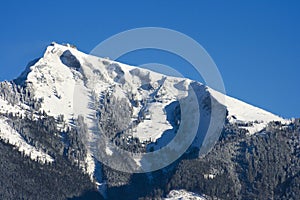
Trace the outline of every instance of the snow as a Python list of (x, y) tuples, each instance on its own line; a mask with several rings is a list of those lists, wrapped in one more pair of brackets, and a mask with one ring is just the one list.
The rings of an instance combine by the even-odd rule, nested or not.
[(6, 114), (7, 113), (12, 113), (19, 116), (24, 115), (29, 108), (27, 105), (23, 104), (15, 105), (13, 106), (6, 101), (0, 98), (0, 113)]
[(196, 194), (196, 193), (189, 192), (185, 190), (173, 190), (166, 196), (168, 197), (163, 200), (206, 200), (206, 198), (204, 196)]
[(204, 174), (204, 178), (207, 179), (213, 179), (217, 176), (214, 174)]
[[(86, 95), (83, 97), (74, 95), (74, 91), (75, 87), (79, 87), (84, 88), (81, 74), (74, 69), (72, 69), (63, 64), (60, 58), (64, 51), (69, 50), (73, 53), (73, 51), (80, 53), (69, 46), (64, 46), (53, 43), (53, 45), (49, 46), (46, 50), (43, 57), (30, 68), (30, 71), (27, 76), (26, 82), (31, 85), (34, 91), (35, 98), (43, 98), (42, 109), (50, 116), (58, 117), (59, 115), (63, 115), (67, 123), (70, 123), (79, 113), (83, 115), (88, 114), (90, 110), (85, 109), (88, 101), (84, 101), (88, 95), (88, 91), (84, 89), (76, 95)], [(92, 176), (95, 169), (94, 159), (90, 151), (88, 152), (85, 161), (87, 166), (85, 171)], [(78, 110), (74, 110), (74, 98), (79, 98), (82, 102), (84, 109), (79, 109), (83, 106), (77, 106)]]
[(26, 82), (31, 84), (35, 92), (35, 98), (43, 98), (42, 110), (45, 110), (47, 114), (54, 116), (63, 115), (67, 118), (70, 118), (73, 110), (73, 105), (72, 103), (75, 80), (74, 80), (72, 71), (65, 66), (61, 63), (58, 55), (51, 53), (59, 51), (59, 49), (51, 49), (51, 46), (49, 46), (46, 51), (43, 58), (38, 61), (34, 66), (30, 67), (31, 71), (28, 75)]
[(4, 113), (9, 112), (16, 113), (21, 111), (21, 109), (16, 106), (11, 106), (13, 105), (8, 104), (8, 102), (0, 98), (0, 113)]
[(8, 143), (14, 146), (18, 151), (22, 152), (33, 160), (38, 161), (42, 163), (46, 163), (46, 162), (50, 163), (54, 161), (54, 159), (49, 155), (45, 153), (41, 150), (37, 149), (33, 146), (29, 145), (16, 130), (15, 130), (7, 123), (5, 118), (1, 116), (0, 121), (0, 138), (7, 143)]
[(93, 157), (90, 151), (89, 153), (88, 151), (87, 156), (85, 160), (86, 166), (87, 166), (86, 171), (91, 177), (92, 178), (95, 171), (95, 162)]
[[(157, 140), (160, 136), (158, 132), (163, 132), (171, 128), (166, 119), (166, 115), (164, 111), (165, 106), (187, 95), (187, 91), (191, 80), (182, 78), (170, 77), (148, 70), (132, 66), (85, 54), (73, 48), (69, 45), (65, 46), (54, 43), (48, 47), (42, 59), (41, 59), (30, 68), (31, 72), (28, 74), (27, 81), (31, 83), (35, 89), (35, 94), (36, 98), (44, 98), (42, 109), (52, 116), (64, 115), (66, 119), (71, 119), (79, 114), (88, 115), (94, 112), (86, 105), (91, 103), (90, 95), (93, 90), (97, 95), (102, 92), (111, 90), (114, 86), (113, 95), (118, 98), (128, 98), (125, 94), (130, 94), (134, 95), (136, 100), (146, 99), (146, 104), (133, 107), (133, 120), (136, 120), (141, 109), (148, 109), (147, 119), (137, 126), (134, 136), (139, 138), (143, 141), (148, 140)], [(220, 93), (208, 87), (209, 92), (221, 103), (226, 105), (229, 114), (228, 118), (231, 123), (248, 122), (256, 122), (251, 126), (245, 128), (251, 133), (259, 132), (269, 121), (278, 121), (285, 122), (284, 119), (269, 112)], [(67, 49), (77, 58), (81, 65), (81, 71), (79, 72), (63, 64), (60, 57)], [(144, 84), (150, 84), (153, 89), (145, 89), (139, 90)], [(154, 93), (159, 94), (160, 101), (153, 102), (153, 97)], [(73, 101), (79, 98), (83, 105), (78, 105), (78, 101)], [(74, 91), (79, 92), (83, 94), (74, 94)], [(0, 99), (0, 109), (2, 103)]]
[(253, 123), (253, 125), (248, 127), (244, 126), (240, 126), (243, 128), (247, 129), (249, 132), (249, 134), (253, 134), (258, 132), (265, 128), (268, 123), (272, 121), (279, 121), (283, 123), (287, 122), (288, 121), (284, 119), (269, 112), (236, 99), (225, 95), (210, 88), (209, 87), (209, 91), (214, 98), (224, 105), (226, 105), (228, 112), (228, 118), (230, 123), (245, 123), (249, 122)]
[[(30, 67), (26, 82), (32, 86), (35, 92), (35, 98), (43, 98), (42, 108), (48, 115), (56, 117), (63, 114), (67, 124), (70, 123), (80, 115), (86, 116), (85, 121), (88, 127), (89, 132), (87, 136), (88, 143), (91, 143), (94, 139), (92, 134), (95, 130), (95, 110), (93, 107), (92, 93), (99, 95), (109, 92), (118, 99), (124, 99), (131, 104), (131, 98), (140, 103), (132, 108), (133, 114), (131, 122), (138, 120), (142, 111), (145, 112), (145, 118), (139, 122), (132, 132), (133, 136), (138, 138), (142, 141), (156, 141), (161, 138), (162, 134), (167, 131), (173, 129), (167, 118), (167, 114), (165, 108), (173, 102), (178, 100), (187, 96), (190, 85), (192, 81), (188, 79), (168, 76), (136, 67), (102, 58), (95, 57), (81, 52), (69, 45), (65, 46), (54, 43), (47, 47), (43, 57)], [(250, 135), (260, 131), (271, 121), (278, 121), (285, 122), (285, 120), (271, 113), (220, 93), (212, 89), (207, 88), (211, 95), (222, 104), (226, 106), (229, 114), (228, 118), (231, 123), (239, 124), (251, 122), (251, 126), (239, 126), (242, 128), (246, 128)], [(68, 66), (60, 57), (67, 51), (76, 58), (81, 65), (80, 69)], [(86, 170), (92, 177), (95, 170), (95, 164), (92, 152), (88, 150), (88, 155), (86, 159)], [(15, 112), (24, 110), (20, 107), (10, 107), (7, 103), (0, 99), (0, 112), (5, 112), (10, 109)], [(113, 153), (111, 149), (107, 147), (106, 151), (109, 155)]]
[(160, 138), (162, 133), (167, 130), (172, 128), (172, 127), (166, 119), (167, 118), (163, 108), (161, 104), (157, 103), (152, 103), (148, 105), (148, 107), (149, 113), (145, 120), (139, 124), (133, 134), (133, 136), (139, 138), (141, 142), (142, 141), (155, 141)]
[[(71, 47), (54, 43), (47, 48), (43, 57), (30, 67), (26, 82), (31, 85), (35, 92), (35, 98), (43, 98), (42, 108), (48, 115), (56, 117), (63, 114), (66, 123), (70, 123), (80, 115), (86, 116), (85, 121), (88, 127), (89, 133), (87, 133), (88, 144), (92, 143), (94, 138), (92, 134), (95, 130), (95, 126), (96, 122), (94, 117), (96, 114), (92, 106), (93, 104), (92, 93), (99, 94), (109, 91), (118, 99), (126, 99), (129, 103), (128, 94), (134, 94), (137, 101), (139, 101), (147, 99), (146, 103), (137, 107), (133, 107), (134, 114), (131, 121), (136, 121), (141, 110), (146, 109), (148, 110), (147, 118), (140, 123), (135, 129), (134, 136), (139, 138), (142, 141), (155, 141), (161, 137), (162, 133), (173, 128), (167, 120), (167, 116), (164, 109), (167, 105), (181, 97), (186, 96), (190, 81), (182, 78), (165, 77), (164, 75), (124, 64), (93, 56), (87, 55)], [(65, 51), (69, 51), (80, 62), (81, 68), (78, 70), (65, 65), (61, 58)], [(86, 159), (86, 170), (92, 177), (95, 169), (95, 164), (93, 158), (92, 152), (88, 150), (88, 156)], [(154, 93), (161, 95), (160, 102), (154, 102)], [(147, 89), (137, 90), (146, 84), (151, 84), (152, 89)], [(106, 152), (112, 154), (111, 148), (107, 147)]]

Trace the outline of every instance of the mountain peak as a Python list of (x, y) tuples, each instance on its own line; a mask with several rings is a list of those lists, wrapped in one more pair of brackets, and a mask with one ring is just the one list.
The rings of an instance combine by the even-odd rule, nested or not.
[(15, 79), (14, 82), (21, 85), (25, 83), (28, 79), (28, 75), (30, 72), (39, 71), (39, 68), (50, 67), (52, 71), (54, 66), (55, 67), (56, 66), (55, 62), (59, 62), (58, 63), (62, 62), (64, 65), (63, 67), (67, 66), (73, 68), (80, 68), (80, 64), (78, 60), (74, 54), (84, 54), (80, 52), (79, 52), (75, 46), (67, 43), (68, 44), (59, 44), (55, 42), (53, 42), (47, 46), (42, 57), (38, 58), (35, 59), (28, 63), (28, 64), (25, 69), (18, 78)]
[[(78, 51), (75, 45), (67, 44), (69, 43), (63, 44), (59, 44), (55, 42), (52, 42), (51, 44), (47, 46), (46, 51), (44, 53), (43, 58), (46, 59), (50, 60), (53, 59), (53, 56), (57, 56), (60, 57), (62, 56), (66, 58), (67, 57), (71, 55), (73, 55), (73, 57), (76, 57), (72, 54), (76, 53), (74, 54), (82, 53)], [(64, 53), (67, 52), (69, 53)]]
[[(74, 127), (74, 121), (81, 116), (85, 116), (84, 122), (87, 128), (86, 139), (87, 146), (92, 142), (95, 123), (106, 134), (116, 135), (115, 140), (138, 141), (147, 148), (159, 149), (167, 145), (176, 134), (184, 115), (181, 111), (183, 107), (189, 111), (184, 122), (185, 132), (190, 133), (190, 128), (198, 126), (197, 134), (205, 131), (210, 122), (212, 104), (217, 104), (219, 109), (216, 118), (220, 121), (227, 117), (228, 122), (246, 130), (251, 134), (261, 131), (272, 121), (284, 121), (283, 119), (273, 114), (217, 92), (201, 83), (184, 78), (171, 77), (148, 70), (85, 54), (79, 51), (71, 45), (62, 45), (53, 42), (45, 51), (44, 56), (31, 62), (19, 78), (14, 83), (21, 83), (22, 87), (29, 87), (33, 99), (39, 100), (38, 111), (57, 119), (62, 117), (67, 127)], [(30, 109), (27, 105), (10, 107), (8, 102), (0, 96), (0, 106), (3, 105), (0, 113), (10, 112), (15, 113), (21, 113), (26, 109)], [(95, 164), (92, 157), (94, 149), (89, 149), (86, 159), (88, 173), (92, 175), (95, 169)], [(190, 94), (192, 89), (196, 93), (197, 106), (185, 101)], [(197, 148), (204, 138), (196, 136), (193, 145)], [(195, 114), (199, 105), (200, 118), (204, 121), (198, 122)], [(106, 149), (108, 154), (114, 151), (108, 145)], [(189, 106), (181, 106), (179, 102), (183, 100)], [(226, 108), (228, 112), (227, 116), (220, 114)], [(127, 148), (133, 148), (138, 144), (132, 143)], [(141, 160), (135, 160), (136, 164), (141, 165)], [(114, 129), (108, 128), (113, 126), (109, 123), (113, 124)], [(151, 144), (151, 147), (144, 144)]]
[[(44, 99), (42, 107), (47, 113), (54, 116), (65, 115), (66, 120), (72, 118), (76, 112), (74, 106), (74, 99), (76, 99), (76, 88), (88, 96), (92, 91), (101, 96), (107, 92), (112, 93), (114, 97), (121, 99), (125, 99), (133, 109), (134, 115), (138, 115), (142, 108), (133, 106), (132, 102), (140, 103), (142, 105), (144, 101), (154, 101), (156, 106), (161, 101), (160, 105), (163, 114), (166, 105), (188, 95), (188, 91), (194, 81), (182, 78), (171, 77), (144, 69), (89, 55), (78, 51), (74, 45), (68, 44), (60, 44), (52, 42), (46, 49), (43, 57), (30, 63), (18, 80), (31, 84), (34, 89), (36, 97)], [(243, 124), (244, 128), (246, 123), (251, 122), (252, 126), (246, 127), (250, 133), (254, 133), (264, 128), (269, 121), (279, 121), (283, 119), (263, 110), (230, 97), (226, 96), (226, 103), (220, 100), (225, 96), (207, 87), (207, 90), (211, 96), (227, 107), (228, 113), (228, 120), (233, 123)], [(160, 96), (161, 100), (157, 100), (152, 95)], [(147, 108), (155, 108), (149, 104)], [(155, 112), (160, 113), (157, 109)]]
[(60, 44), (54, 41), (52, 42), (51, 43), (49, 46), (54, 46), (60, 48), (61, 47), (62, 48), (66, 47), (69, 48), (76, 49), (78, 48), (74, 45), (69, 43), (64, 43)]

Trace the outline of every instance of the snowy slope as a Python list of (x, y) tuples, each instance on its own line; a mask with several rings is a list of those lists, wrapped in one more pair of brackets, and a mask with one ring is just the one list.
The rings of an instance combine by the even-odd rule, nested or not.
[(29, 145), (18, 132), (11, 127), (6, 121), (5, 117), (0, 117), (0, 138), (1, 140), (14, 146), (19, 151), (23, 153), (24, 153), (24, 155), (28, 156), (33, 160), (35, 160), (43, 163), (47, 162), (50, 163), (54, 161), (54, 159), (49, 155), (45, 153), (41, 150), (37, 149), (33, 146)]
[(10, 104), (6, 101), (0, 98), (0, 113), (4, 113), (3, 114), (11, 112), (15, 114), (19, 113), (22, 114), (20, 113), (24, 114), (25, 112), (24, 106), (23, 108), (19, 105), (14, 105), (14, 106)]
[[(60, 45), (53, 42), (46, 50), (42, 58), (33, 63), (26, 70), (20, 77), (28, 87), (33, 88), (35, 99), (43, 99), (41, 110), (44, 110), (48, 115), (56, 117), (62, 114), (71, 127), (74, 118), (75, 119), (80, 115), (87, 116), (86, 121), (90, 133), (94, 131), (96, 111), (94, 108), (94, 102), (93, 93), (100, 101), (105, 95), (126, 102), (130, 107), (132, 114), (129, 125), (138, 121), (132, 132), (132, 136), (140, 139), (140, 141), (150, 141), (155, 142), (160, 138), (164, 132), (169, 131), (173, 128), (168, 118), (166, 107), (172, 103), (187, 96), (192, 80), (174, 77), (169, 77), (158, 73), (132, 66), (85, 54), (68, 45)], [(285, 120), (264, 110), (250, 105), (231, 97), (226, 96), (207, 87), (206, 89), (217, 101), (226, 106), (228, 113), (228, 119), (231, 123), (235, 123), (246, 129), (252, 134), (261, 130), (271, 121), (283, 121)], [(16, 112), (24, 110), (23, 105), (12, 107), (4, 101), (0, 99), (0, 112), (4, 113), (8, 110), (12, 110)], [(95, 164), (93, 158), (92, 152), (88, 152), (88, 157), (85, 159), (88, 166), (87, 172), (92, 175), (95, 169)], [(93, 141), (93, 135), (89, 134), (87, 137), (89, 141)], [(110, 152), (109, 148), (106, 152)], [(223, 100), (225, 96), (225, 102)]]
[[(286, 122), (284, 119), (269, 112), (259, 108), (246, 103), (237, 99), (227, 96), (225, 96), (225, 100), (223, 99), (224, 95), (210, 88), (209, 89), (210, 93), (218, 100), (221, 102), (226, 101), (222, 103), (225, 104), (228, 111), (228, 119), (230, 123), (242, 124), (241, 125), (240, 127), (247, 129), (250, 135), (251, 134), (258, 132), (264, 128), (269, 122), (273, 121), (277, 121)], [(247, 122), (249, 122), (253, 125), (247, 126), (243, 126), (243, 124), (249, 123)]]
[(15, 105), (12, 105), (10, 104), (5, 100), (0, 97), (0, 113), (4, 114), (8, 113), (12, 113), (16, 115), (16, 116), (20, 116), (25, 115), (26, 111), (28, 111), (30, 110), (29, 106), (26, 105), (22, 103), (21, 102)]
[[(127, 98), (128, 94), (132, 94), (136, 100), (148, 100), (150, 95), (155, 92), (164, 94), (162, 102), (158, 103), (149, 101), (144, 106), (133, 107), (133, 120), (138, 118), (138, 114), (143, 108), (150, 112), (147, 120), (143, 121), (136, 129), (134, 136), (139, 137), (142, 141), (151, 139), (155, 140), (159, 138), (161, 133), (166, 130), (172, 128), (166, 120), (166, 115), (164, 112), (164, 107), (181, 96), (187, 95), (188, 84), (189, 80), (185, 80), (177, 78), (171, 78), (164, 80), (165, 76), (160, 74), (137, 68), (123, 64), (87, 55), (80, 52), (70, 47), (55, 44), (48, 47), (44, 55), (34, 66), (30, 67), (30, 71), (27, 76), (26, 82), (31, 84), (34, 89), (36, 98), (44, 98), (42, 108), (48, 114), (53, 116), (64, 115), (66, 120), (77, 116), (78, 114), (87, 115), (93, 113), (88, 109), (89, 97), (92, 91), (98, 94), (102, 92), (111, 90), (112, 87), (115, 87), (113, 95), (117, 98)], [(80, 72), (65, 65), (61, 61), (61, 56), (65, 51), (69, 51), (77, 58), (81, 65)], [(142, 85), (151, 83), (153, 90), (138, 90)], [(161, 81), (164, 81), (164, 86), (160, 89)], [(122, 74), (122, 79), (118, 80), (119, 74)], [(179, 86), (184, 89), (178, 91)]]
[[(31, 83), (35, 90), (36, 98), (44, 98), (42, 109), (49, 114), (55, 116), (63, 114), (67, 120), (79, 114), (86, 114), (91, 112), (86, 110), (86, 105), (82, 105), (77, 100), (76, 95), (73, 91), (84, 93), (86, 97), (93, 91), (99, 94), (102, 92), (111, 90), (114, 86), (113, 95), (117, 98), (128, 98), (129, 93), (138, 101), (145, 100), (147, 104), (143, 106), (133, 107), (133, 118), (137, 119), (139, 112), (143, 109), (147, 110), (147, 119), (138, 125), (135, 131), (134, 136), (139, 138), (143, 141), (150, 139), (154, 141), (160, 137), (160, 133), (173, 127), (166, 121), (166, 116), (164, 112), (164, 107), (179, 98), (186, 96), (189, 85), (191, 81), (187, 79), (168, 77), (151, 71), (96, 57), (85, 54), (69, 46), (65, 46), (53, 43), (54, 44), (48, 47), (42, 59), (41, 59), (31, 67), (27, 77), (27, 82)], [(229, 113), (228, 117), (231, 123), (248, 122), (253, 122), (253, 126), (245, 127), (251, 133), (259, 131), (270, 121), (283, 121), (283, 119), (273, 114), (230, 97), (226, 96), (225, 102), (220, 102), (225, 104)], [(69, 51), (77, 59), (81, 66), (79, 71), (66, 66), (62, 61), (61, 57), (65, 51)], [(160, 95), (161, 102), (153, 102), (148, 98), (155, 92)], [(211, 95), (218, 100), (222, 99), (220, 93), (208, 88)], [(143, 89), (139, 90), (143, 85), (151, 84), (152, 90)], [(85, 99), (85, 104), (88, 104), (89, 99)], [(83, 102), (84, 99), (80, 98)]]

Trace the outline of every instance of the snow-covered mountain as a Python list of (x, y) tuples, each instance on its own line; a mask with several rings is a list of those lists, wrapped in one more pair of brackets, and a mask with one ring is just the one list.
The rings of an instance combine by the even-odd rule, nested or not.
[[(62, 115), (67, 123), (71, 123), (73, 119), (81, 115), (85, 115), (94, 114), (95, 111), (89, 107), (91, 93), (99, 95), (99, 97), (109, 94), (111, 98), (124, 99), (131, 109), (132, 115), (131, 122), (138, 120), (142, 117), (146, 119), (139, 123), (135, 128), (133, 136), (138, 138), (142, 141), (155, 141), (159, 139), (164, 131), (172, 129), (172, 125), (168, 122), (165, 108), (173, 102), (188, 95), (188, 90), (193, 81), (188, 79), (174, 77), (170, 77), (144, 69), (89, 55), (81, 52), (69, 45), (60, 45), (53, 42), (46, 50), (43, 57), (29, 64), (27, 68), (15, 82), (20, 84), (24, 84), (34, 92), (34, 98), (42, 100), (40, 111), (45, 111), (48, 115), (56, 117)], [(250, 134), (258, 132), (264, 128), (269, 121), (283, 121), (285, 120), (271, 113), (228, 96), (225, 96), (226, 107), (228, 111), (228, 120), (232, 123), (236, 123), (240, 126), (248, 130)], [(21, 104), (12, 106), (4, 100), (0, 98), (0, 113), (8, 112), (21, 113), (26, 109), (26, 105)], [(218, 100), (223, 101), (224, 95), (206, 86), (205, 90), (209, 92), (211, 96)]]
[[(144, 145), (151, 143), (154, 149), (159, 148), (165, 143), (166, 132), (176, 132), (175, 127), (180, 124), (180, 117), (176, 116), (179, 112), (176, 102), (188, 96), (190, 88), (195, 84), (201, 93), (197, 94), (203, 99), (210, 97), (214, 99), (225, 106), (228, 112), (227, 118), (229, 122), (247, 130), (251, 134), (261, 131), (271, 121), (277, 121), (286, 122), (283, 118), (261, 109), (220, 93), (200, 83), (184, 78), (171, 77), (148, 70), (93, 56), (83, 53), (70, 45), (62, 45), (53, 43), (47, 47), (42, 57), (30, 63), (22, 74), (13, 82), (27, 88), (31, 93), (32, 98), (37, 100), (41, 104), (37, 109), (40, 113), (44, 113), (55, 118), (64, 118), (60, 125), (61, 131), (74, 126), (74, 120), (81, 116), (94, 116), (101, 115), (100, 120), (112, 120), (113, 112), (110, 117), (105, 115), (105, 102), (116, 101), (111, 110), (115, 110), (120, 118), (113, 119), (119, 126), (116, 131), (126, 134), (126, 139), (137, 138)], [(20, 151), (25, 151), (33, 159), (40, 155), (44, 161), (52, 162), (53, 158), (41, 149), (36, 149), (25, 141), (6, 121), (4, 116), (0, 120), (0, 138), (15, 146)], [(24, 101), (17, 101), (14, 105), (1, 95), (0, 102), (0, 113), (12, 113), (21, 117), (27, 114), (27, 111), (31, 109)], [(93, 176), (95, 169), (95, 162), (93, 158), (93, 153), (89, 151), (85, 160), (87, 166), (86, 171)], [(87, 117), (85, 122), (89, 129), (96, 125), (92, 117)], [(86, 135), (87, 140), (92, 140), (93, 135)], [(32, 118), (39, 117), (38, 111)], [(106, 153), (111, 153), (109, 148)], [(6, 82), (9, 86), (13, 84)]]
[[(141, 197), (175, 199), (210, 199), (215, 198), (228, 199), (259, 198), (276, 194), (279, 197), (298, 194), (299, 172), (299, 120), (289, 121), (264, 110), (223, 94), (195, 81), (184, 78), (172, 77), (137, 67), (82, 53), (72, 46), (53, 43), (47, 47), (43, 56), (29, 63), (25, 70), (16, 80), (0, 82), (0, 135), (1, 165), (0, 174), (4, 181), (0, 182), (0, 199), (15, 197), (30, 199), (38, 195), (42, 199), (64, 199), (76, 196), (86, 195), (81, 192), (100, 190), (102, 195), (111, 199), (120, 199), (120, 194), (129, 199), (137, 199)], [(196, 130), (196, 136), (190, 147), (183, 156), (171, 165), (160, 170), (145, 174), (124, 173), (108, 167), (101, 163), (96, 155), (93, 146), (99, 132), (103, 133), (111, 142), (125, 150), (139, 154), (159, 150), (170, 143), (181, 129), (184, 133), (183, 144), (192, 130)], [(210, 127), (211, 117), (225, 123), (222, 127), (213, 127), (223, 129), (222, 134), (211, 135), (216, 142), (214, 148), (205, 156), (200, 156), (202, 149), (199, 147), (212, 138), (204, 134)], [(127, 161), (133, 168), (148, 164), (145, 160), (123, 157), (120, 153), (121, 160), (116, 163), (122, 167)], [(102, 142), (101, 152), (112, 157), (119, 156), (112, 146)], [(197, 101), (197, 106), (188, 98), (194, 94)], [(217, 109), (217, 113), (212, 113), (213, 105)], [(59, 191), (58, 195), (53, 195), (51, 191)], [(197, 119), (198, 108), (200, 112)]]
[[(117, 98), (127, 98), (130, 94), (134, 100), (138, 102), (145, 100), (154, 92), (163, 101), (160, 103), (153, 103), (147, 104), (148, 117), (152, 116), (151, 121), (152, 126), (160, 129), (153, 132), (147, 121), (137, 127), (136, 136), (145, 141), (151, 137), (154, 141), (159, 138), (161, 132), (171, 127), (166, 123), (165, 115), (163, 111), (164, 107), (171, 102), (187, 95), (188, 86), (193, 82), (192, 80), (174, 77), (170, 77), (147, 70), (102, 58), (95, 57), (81, 52), (69, 45), (66, 46), (52, 43), (47, 49), (43, 57), (28, 66), (24, 73), (17, 79), (18, 82), (22, 81), (33, 88), (34, 94), (37, 99), (43, 99), (41, 110), (52, 116), (64, 115), (65, 119), (70, 119), (78, 114), (81, 114), (88, 111), (80, 110), (76, 110), (78, 106), (74, 106), (77, 95), (74, 91), (78, 92), (81, 91), (85, 96), (93, 91), (97, 94), (103, 93), (109, 91)], [(232, 122), (256, 122), (251, 126), (246, 128), (251, 133), (257, 132), (262, 128), (264, 124), (270, 121), (282, 121), (283, 119), (271, 113), (228, 96), (225, 96), (226, 107), (229, 113), (227, 118)], [(207, 88), (211, 95), (218, 100), (223, 95), (210, 88)], [(133, 117), (136, 118), (143, 105), (133, 106)], [(146, 133), (141, 134), (140, 130), (145, 128), (147, 127)], [(21, 107), (20, 110), (16, 109), (14, 111), (22, 111)], [(1, 112), (5, 112), (3, 106)], [(2, 104), (6, 103), (1, 100)]]

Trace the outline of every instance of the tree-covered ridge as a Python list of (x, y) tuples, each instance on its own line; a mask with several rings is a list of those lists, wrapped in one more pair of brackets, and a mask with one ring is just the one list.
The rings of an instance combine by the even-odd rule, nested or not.
[(224, 130), (223, 135), (218, 143), (210, 153), (203, 158), (188, 160), (183, 160), (178, 166), (174, 175), (170, 180), (166, 190), (183, 188), (194, 192), (224, 199), (298, 199), (300, 192), (299, 187), (300, 181), (299, 177), (300, 169), (300, 120), (296, 120), (288, 125), (283, 125), (278, 122), (272, 122), (262, 132), (250, 136), (245, 134), (244, 129), (237, 129), (233, 125), (227, 124)]
[[(104, 185), (104, 193), (108, 199), (158, 199), (166, 196), (170, 191), (183, 189), (200, 194), (205, 194), (207, 198), (222, 199), (299, 199), (300, 169), (300, 120), (294, 120), (289, 124), (283, 124), (279, 122), (271, 122), (262, 131), (249, 135), (246, 128), (260, 122), (255, 121), (230, 123), (227, 121), (219, 140), (210, 153), (203, 157), (198, 158), (199, 148), (194, 145), (178, 160), (164, 169), (145, 174), (132, 174), (117, 171), (96, 161), (98, 171), (101, 175), (100, 184)], [(13, 106), (23, 106), (18, 110), (2, 113), (0, 117), (4, 117), (9, 125), (18, 132), (25, 141), (38, 150), (50, 155), (55, 161), (43, 163), (32, 160), (22, 152), (16, 150), (14, 146), (10, 145), (5, 141), (0, 141), (0, 184), (0, 199), (64, 199), (80, 196), (84, 198), (96, 190), (96, 184), (87, 172), (88, 165), (85, 159), (88, 155), (87, 142), (87, 127), (83, 117), (74, 118), (73, 124), (66, 125), (63, 115), (53, 117), (40, 110), (43, 99), (34, 99), (34, 92), (31, 88), (29, 83), (19, 85), (12, 82), (1, 82), (0, 87), (0, 99)], [(101, 98), (94, 94), (96, 114), (98, 118), (98, 128), (109, 140), (123, 149), (132, 152), (146, 152), (149, 142), (141, 142), (136, 138), (132, 137), (132, 131), (147, 118), (147, 111), (142, 109), (137, 120), (131, 123), (132, 109), (136, 104), (145, 104), (144, 100), (139, 102), (133, 98), (117, 98), (108, 91), (101, 94)], [(210, 105), (211, 97), (205, 96), (202, 110), (209, 113), (211, 109)], [(173, 120), (180, 124), (180, 107), (178, 105), (172, 114)], [(126, 162), (135, 162), (121, 155), (123, 162), (118, 163), (122, 165)], [(105, 151), (105, 145), (97, 149)], [(114, 152), (114, 156), (119, 152)]]
[(8, 104), (12, 105), (13, 106), (21, 104), (27, 105), (28, 106), (34, 110), (38, 111), (41, 107), (41, 104), (43, 100), (44, 99), (35, 99), (34, 96), (34, 91), (29, 87), (31, 86), (26, 87), (25, 85), (19, 85), (13, 82), (9, 82), (5, 81), (6, 82), (0, 82), (0, 98), (8, 102)]
[(64, 132), (60, 132), (57, 127), (57, 120), (51, 117), (44, 116), (44, 119), (38, 119), (33, 121), (26, 117), (21, 119), (12, 115), (7, 115), (11, 125), (22, 135), (26, 141), (38, 149), (42, 150), (54, 158), (54, 162), (45, 164), (32, 160), (21, 152), (15, 150), (13, 146), (0, 141), (0, 174), (1, 178), (0, 199), (64, 199), (82, 195), (86, 191), (93, 191), (97, 189), (92, 182), (88, 174), (84, 173), (80, 165), (85, 157), (86, 151), (77, 133), (76, 129), (69, 129)]

